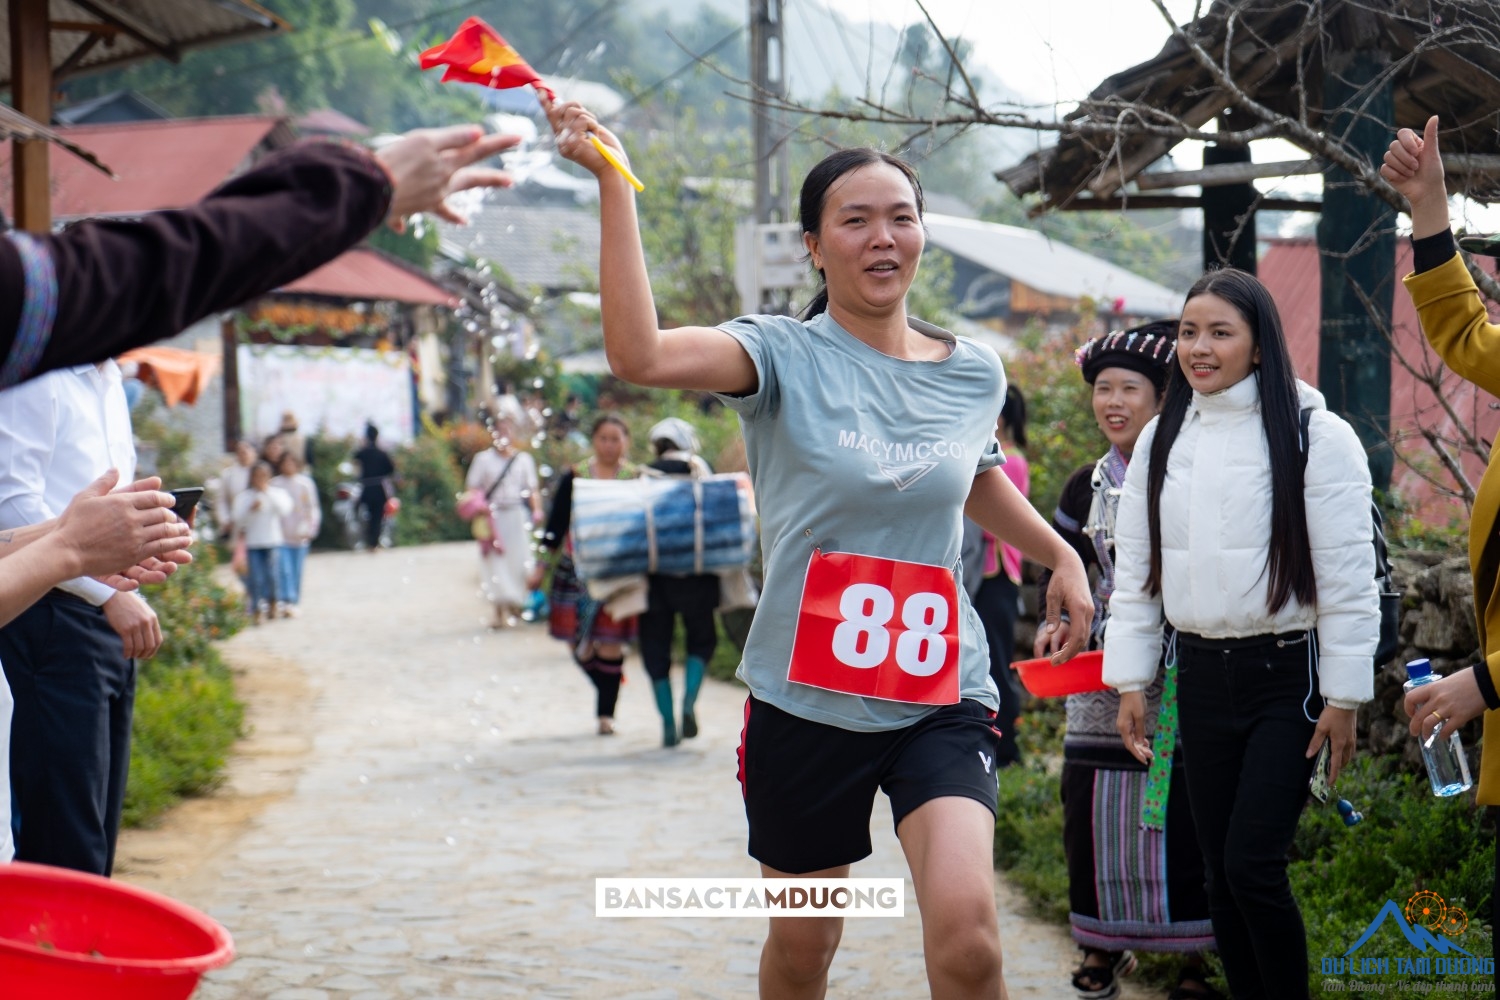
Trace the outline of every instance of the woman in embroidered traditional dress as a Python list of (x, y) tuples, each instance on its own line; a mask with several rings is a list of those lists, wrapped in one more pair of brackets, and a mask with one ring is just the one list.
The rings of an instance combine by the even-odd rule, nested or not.
[[(1095, 1000), (1119, 994), (1118, 978), (1136, 965), (1132, 950), (1178, 952), (1189, 955), (1170, 1000), (1220, 996), (1206, 984), (1201, 953), (1213, 945), (1202, 867), (1179, 758), (1174, 754), (1167, 787), (1153, 787), (1146, 768), (1121, 746), (1116, 726), (1120, 695), (1108, 689), (1068, 696), (1063, 772), (1064, 848), (1068, 860), (1072, 933), (1085, 955), (1072, 980), (1079, 996)], [(1091, 647), (1101, 648), (1114, 581), (1114, 521), (1127, 467), (1141, 431), (1156, 414), (1169, 370), (1175, 362), (1176, 321), (1163, 321), (1090, 339), (1074, 355), (1091, 390), (1094, 415), (1111, 448), (1096, 462), (1081, 466), (1066, 482), (1053, 517), (1053, 525), (1097, 572)], [(1148, 689), (1148, 718), (1154, 735), (1164, 680), (1161, 671)], [(1148, 800), (1157, 804), (1143, 825), (1143, 808)], [(1049, 573), (1040, 582), (1044, 595)], [(1037, 656), (1045, 644), (1039, 636)]]
[(630, 446), (629, 430), (621, 416), (605, 413), (594, 422), (591, 432), (592, 455), (576, 464), (560, 477), (541, 545), (557, 553), (550, 590), (549, 634), (569, 644), (574, 658), (593, 683), (597, 691), (596, 708), (599, 735), (614, 734), (614, 713), (621, 681), (625, 646), (637, 638), (637, 616), (614, 617), (597, 601), (591, 599), (586, 587), (577, 577), (571, 553), (570, 527), (572, 482), (576, 479), (636, 479), (639, 469), (627, 458)]

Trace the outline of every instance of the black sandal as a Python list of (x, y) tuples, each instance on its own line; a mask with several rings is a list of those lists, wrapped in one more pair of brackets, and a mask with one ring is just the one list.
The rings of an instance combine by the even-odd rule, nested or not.
[(1120, 994), (1118, 979), (1136, 969), (1137, 960), (1131, 951), (1109, 952), (1098, 949), (1084, 948), (1085, 960), (1096, 955), (1104, 956), (1108, 964), (1100, 966), (1082, 964), (1072, 975), (1072, 984), (1080, 1000), (1112, 1000)]

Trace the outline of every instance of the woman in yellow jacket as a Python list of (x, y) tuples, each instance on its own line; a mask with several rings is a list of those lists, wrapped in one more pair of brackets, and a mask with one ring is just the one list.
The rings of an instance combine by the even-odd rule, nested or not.
[[(1381, 173), (1410, 203), (1415, 272), (1404, 279), (1428, 341), (1450, 369), (1492, 395), (1500, 395), (1500, 326), (1491, 323), (1476, 286), (1462, 261), (1449, 228), (1447, 194), (1438, 144), (1438, 119), (1434, 115), (1419, 138), (1411, 129), (1401, 129), (1385, 155)], [(1473, 667), (1411, 691), (1404, 700), (1414, 736), (1442, 721), (1440, 739), (1485, 712), (1486, 750), (1500, 746), (1500, 595), (1500, 459), (1493, 457), (1479, 487), (1472, 510), (1469, 542), (1479, 643), (1485, 659)], [(1483, 754), (1477, 800), (1482, 805), (1500, 806), (1500, 752)], [(1500, 241), (1481, 239), (1464, 249), (1500, 256)], [(1500, 898), (1500, 862), (1497, 858), (1495, 898)]]

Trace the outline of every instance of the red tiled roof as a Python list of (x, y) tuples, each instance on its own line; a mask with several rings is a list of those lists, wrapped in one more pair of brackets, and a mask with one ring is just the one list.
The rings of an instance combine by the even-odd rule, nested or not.
[[(52, 208), (55, 219), (105, 215), (133, 215), (159, 209), (180, 207), (197, 200), (240, 170), (254, 149), (283, 121), (271, 116), (234, 117), (149, 121), (60, 127), (55, 130), (93, 152), (113, 169), (118, 179), (111, 179), (71, 154), (57, 151), (51, 157)], [(0, 205), (11, 215), (11, 143), (0, 143)]]
[(451, 307), (459, 305), (456, 297), (445, 288), (415, 269), (398, 262), (371, 248), (360, 247), (348, 251), (323, 266), (277, 290), (281, 293), (296, 293), (318, 295), (363, 301), (390, 301)]
[[(1308, 383), (1317, 386), (1321, 322), (1321, 273), (1316, 242), (1307, 238), (1273, 241), (1258, 263), (1258, 276), (1275, 299), (1298, 376)], [(1404, 440), (1397, 446), (1400, 453), (1436, 465), (1436, 459), (1416, 428), (1427, 425), (1446, 437), (1453, 437), (1452, 423), (1428, 389), (1393, 357), (1391, 367), (1391, 429)], [(1395, 271), (1392, 325), (1394, 350), (1420, 371), (1426, 365), (1440, 365), (1424, 338), (1411, 300), (1400, 280), (1413, 269), (1410, 241), (1399, 241)], [(1500, 428), (1500, 410), (1493, 409), (1494, 398), (1449, 373), (1444, 396), (1455, 412), (1486, 441), (1493, 441)], [(1424, 514), (1443, 523), (1450, 516), (1464, 517), (1462, 504), (1439, 497), (1419, 475), (1398, 459), (1392, 482), (1405, 499), (1418, 505)], [(1476, 456), (1466, 456), (1463, 466), (1472, 483), (1477, 484), (1485, 468)], [(1495, 263), (1490, 261), (1486, 268), (1494, 271)]]

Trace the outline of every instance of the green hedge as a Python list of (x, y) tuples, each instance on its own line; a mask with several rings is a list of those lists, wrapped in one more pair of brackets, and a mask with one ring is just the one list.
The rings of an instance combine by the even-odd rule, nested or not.
[(246, 623), (239, 598), (214, 581), (211, 574), (217, 559), (212, 546), (196, 546), (194, 564), (181, 569), (164, 585), (146, 588), (146, 595), (158, 615), (165, 640), (157, 656), (140, 663), (136, 697), (130, 771), (124, 807), (124, 825), (137, 827), (151, 822), (181, 797), (207, 792), (219, 784), (230, 748), (241, 733), (243, 707), (236, 697), (230, 672), (213, 643), (238, 631)]
[[(1401, 771), (1399, 759), (1361, 756), (1340, 777), (1336, 794), (1351, 801), (1366, 817), (1355, 827), (1346, 827), (1332, 804), (1309, 803), (1298, 829), (1288, 873), (1307, 928), (1310, 962), (1309, 981), (1312, 992), (1322, 993), (1321, 959), (1343, 956), (1389, 898), (1401, 904), (1419, 890), (1433, 891), (1468, 914), (1469, 929), (1456, 943), (1476, 956), (1491, 957), (1494, 828), (1468, 795), (1440, 800), (1432, 796), (1424, 776)], [(1025, 763), (999, 772), (1000, 798), (994, 860), (1043, 917), (1066, 923), (1068, 907), (1059, 782), (1062, 724), (1060, 706), (1051, 705), (1021, 717), (1018, 728)], [(1171, 956), (1143, 955), (1138, 977), (1166, 988), (1174, 984), (1179, 960)], [(1387, 926), (1357, 954), (1386, 956), (1417, 955), (1395, 929)], [(1385, 995), (1394, 996), (1389, 984), (1424, 979), (1393, 971), (1388, 975), (1358, 976), (1360, 983), (1387, 983)], [(1221, 977), (1215, 985), (1228, 993)]]

